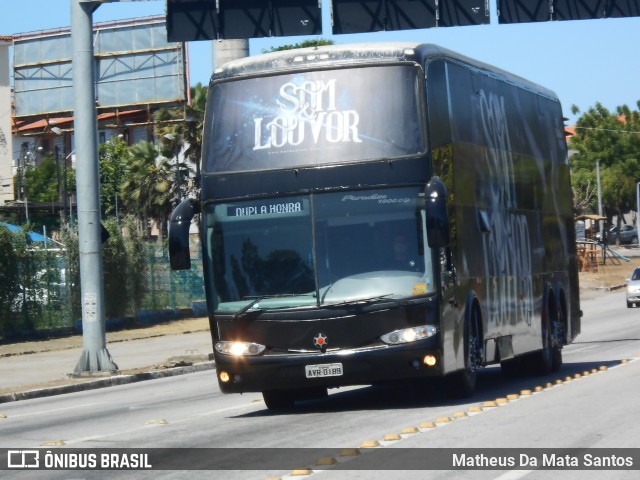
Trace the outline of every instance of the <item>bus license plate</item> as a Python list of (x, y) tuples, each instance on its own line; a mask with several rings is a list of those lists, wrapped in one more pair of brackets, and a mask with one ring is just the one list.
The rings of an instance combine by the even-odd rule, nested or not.
[(308, 365), (305, 366), (306, 378), (316, 378), (338, 376), (343, 376), (343, 367), (341, 363), (334, 363), (332, 364)]

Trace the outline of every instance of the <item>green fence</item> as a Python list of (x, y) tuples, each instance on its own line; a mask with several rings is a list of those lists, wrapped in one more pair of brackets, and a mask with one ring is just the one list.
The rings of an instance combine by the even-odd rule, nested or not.
[(66, 280), (66, 259), (60, 252), (48, 250), (28, 250), (18, 261), (19, 276), (17, 281), (15, 295), (8, 309), (4, 311), (5, 319), (2, 323), (6, 334), (22, 333), (37, 330), (54, 330), (72, 326), (72, 308), (69, 300), (71, 289)]
[[(77, 328), (81, 317), (80, 308), (80, 287), (78, 274), (71, 269), (65, 251), (27, 249), (15, 260), (16, 272), (14, 281), (5, 276), (0, 287), (0, 340), (4, 338), (31, 336), (39, 332), (48, 333), (58, 330), (64, 331)], [(127, 266), (114, 274), (114, 261), (109, 267), (105, 258), (105, 277), (111, 272), (111, 278), (105, 278), (105, 298), (106, 312), (114, 311), (109, 302), (127, 305), (121, 317), (135, 322), (141, 311), (153, 311), (173, 309), (191, 309), (194, 303), (201, 304), (205, 299), (201, 258), (199, 246), (194, 244), (192, 250), (192, 269), (187, 271), (171, 271), (169, 262), (167, 245), (155, 243), (144, 243), (143, 281), (134, 286), (127, 278), (121, 279)], [(109, 282), (114, 276), (120, 284), (116, 294), (110, 294)], [(136, 302), (129, 302), (135, 295), (133, 288), (142, 289), (138, 296), (142, 299)]]
[(201, 257), (199, 248), (192, 248), (192, 270), (178, 271), (171, 271), (169, 262), (167, 246), (147, 245), (146, 270), (146, 292), (142, 305), (142, 309), (151, 310), (159, 310), (169, 308), (191, 308), (192, 304), (205, 299)]

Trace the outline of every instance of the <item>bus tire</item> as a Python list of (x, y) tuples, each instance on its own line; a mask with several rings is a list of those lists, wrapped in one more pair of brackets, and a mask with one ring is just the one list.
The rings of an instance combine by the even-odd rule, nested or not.
[(567, 312), (564, 294), (559, 296), (560, 301), (557, 308), (557, 312), (553, 323), (551, 332), (553, 344), (552, 359), (552, 372), (558, 372), (561, 368), (563, 364), (562, 353), (562, 346), (567, 343), (565, 334), (566, 330)]
[(561, 344), (555, 333), (558, 329), (558, 324), (560, 320), (557, 315), (561, 315), (550, 300), (546, 304), (545, 311), (542, 320), (542, 325), (541, 332), (543, 345), (542, 349), (533, 353), (528, 359), (530, 368), (535, 374), (544, 375), (559, 371), (562, 365), (562, 359)]
[(477, 381), (477, 373), (478, 369), (481, 365), (482, 353), (482, 339), (480, 333), (482, 324), (479, 310), (476, 304), (472, 304), (471, 313), (465, 323), (464, 330), (464, 369), (455, 372), (449, 375), (446, 381), (447, 394), (453, 398), (467, 398), (473, 395)]

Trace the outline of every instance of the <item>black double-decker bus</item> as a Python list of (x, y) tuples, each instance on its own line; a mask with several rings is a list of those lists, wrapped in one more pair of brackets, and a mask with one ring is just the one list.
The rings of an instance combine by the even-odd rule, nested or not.
[(561, 105), (551, 90), (431, 44), (364, 44), (330, 46), (270, 53), (228, 63), (215, 72), (210, 83), (204, 134), (200, 199), (185, 200), (173, 213), (170, 225), (170, 250), (173, 269), (189, 268), (188, 226), (198, 212), (207, 300), (218, 382), (224, 393), (261, 392), (268, 408), (288, 408), (297, 400), (325, 396), (328, 388), (445, 376), (451, 394), (471, 395), (479, 367), (499, 362), (509, 372), (525, 367), (547, 372), (561, 367), (561, 349), (580, 332), (580, 316), (572, 202)]

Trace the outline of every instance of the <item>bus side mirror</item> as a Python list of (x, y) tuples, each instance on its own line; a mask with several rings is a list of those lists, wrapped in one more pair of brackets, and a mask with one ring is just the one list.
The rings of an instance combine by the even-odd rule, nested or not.
[(427, 235), (429, 247), (434, 248), (444, 248), (448, 246), (450, 242), (449, 227), (449, 221), (447, 203), (447, 192), (446, 187), (439, 177), (435, 176), (427, 183), (425, 190), (425, 207)]
[(189, 231), (191, 222), (194, 216), (200, 212), (200, 203), (193, 199), (186, 199), (181, 202), (172, 213), (170, 220), (168, 233), (170, 265), (172, 270), (187, 270), (191, 268), (191, 264), (189, 246)]

